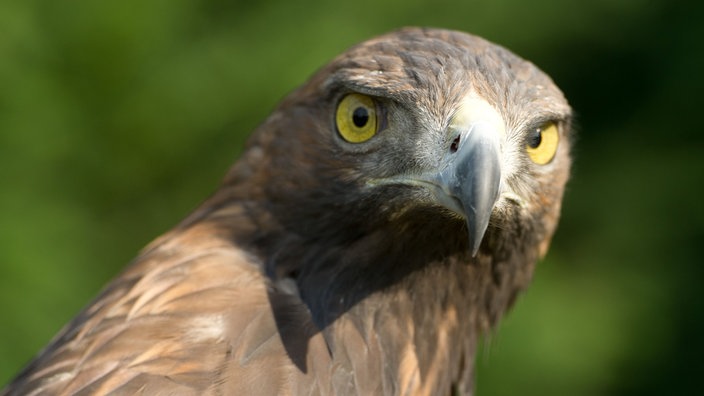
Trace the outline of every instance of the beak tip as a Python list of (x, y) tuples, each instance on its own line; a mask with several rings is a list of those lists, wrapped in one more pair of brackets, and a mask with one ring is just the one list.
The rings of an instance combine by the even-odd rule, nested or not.
[(480, 246), (480, 239), (478, 242), (476, 241), (472, 243), (471, 239), (470, 242), (470, 244), (474, 245), (472, 246), (471, 255), (473, 258), (476, 257)]
[(475, 218), (475, 220), (467, 219), (467, 226), (469, 241), (469, 246), (471, 253), (472, 257), (476, 257), (484, 237), (488, 224), (488, 218), (487, 221), (483, 221), (477, 222)]

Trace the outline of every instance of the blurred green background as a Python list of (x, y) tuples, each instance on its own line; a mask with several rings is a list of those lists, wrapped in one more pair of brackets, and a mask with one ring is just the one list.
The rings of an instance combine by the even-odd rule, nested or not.
[(548, 258), (539, 265), (533, 285), (486, 343), (478, 360), (478, 395), (648, 395), (697, 393), (704, 373), (704, 301), (702, 297), (704, 225), (704, 129), (698, 115), (704, 110), (704, 3), (663, 0), (528, 1), (488, 0), (463, 2), (419, 0), (331, 2), (317, 1), (132, 0), (106, 1), (0, 0), (0, 283), (0, 385), (5, 383), (147, 243), (176, 223), (213, 190), (242, 147), (245, 138), (283, 96), (339, 52), (357, 42), (404, 25), (429, 25), (473, 32), (505, 46), (542, 67), (561, 86), (577, 112), (578, 136), (574, 174), (565, 199), (563, 219)]

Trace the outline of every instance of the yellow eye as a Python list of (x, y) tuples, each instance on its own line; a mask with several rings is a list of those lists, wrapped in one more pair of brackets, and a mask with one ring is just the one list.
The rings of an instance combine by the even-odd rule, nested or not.
[(537, 164), (542, 165), (549, 163), (553, 158), (557, 150), (559, 139), (559, 132), (557, 126), (554, 122), (550, 122), (536, 129), (530, 133), (526, 147), (527, 152), (532, 161)]
[(360, 143), (368, 140), (374, 136), (378, 129), (378, 125), (376, 107), (374, 100), (370, 97), (362, 94), (352, 93), (344, 97), (338, 105), (336, 112), (336, 122), (337, 128), (341, 136), (347, 141), (351, 143)]

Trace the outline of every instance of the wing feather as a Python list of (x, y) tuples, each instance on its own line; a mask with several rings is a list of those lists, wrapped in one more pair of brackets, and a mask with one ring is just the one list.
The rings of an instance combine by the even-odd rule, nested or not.
[[(29, 368), (6, 391), (10, 394), (64, 394), (137, 392), (144, 394), (175, 393), (214, 394), (218, 385), (243, 395), (248, 391), (286, 393), (295, 385), (303, 389), (311, 388), (314, 375), (296, 370), (278, 330), (283, 327), (288, 341), (306, 346), (312, 340), (315, 362), (304, 355), (292, 360), (304, 360), (317, 371), (325, 371), (330, 360), (324, 341), (311, 321), (309, 312), (298, 298), (290, 295), (280, 296), (260, 270), (260, 264), (225, 240), (215, 243), (212, 238), (200, 238), (206, 234), (199, 226), (166, 237), (150, 248), (129, 268), (105, 289), (92, 305), (67, 326)], [(278, 306), (284, 307), (289, 318), (286, 324), (277, 323), (274, 311)], [(291, 327), (308, 329), (301, 332)], [(307, 349), (293, 352), (307, 353)]]

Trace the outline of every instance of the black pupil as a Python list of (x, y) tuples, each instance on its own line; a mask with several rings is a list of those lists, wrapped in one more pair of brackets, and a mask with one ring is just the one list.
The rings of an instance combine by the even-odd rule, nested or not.
[(536, 148), (541, 144), (542, 138), (542, 134), (540, 129), (536, 129), (529, 138), (528, 142), (528, 146), (535, 149)]
[(363, 107), (357, 107), (354, 111), (352, 117), (353, 122), (356, 127), (361, 128), (365, 126), (368, 123), (369, 119), (369, 115), (367, 109)]

